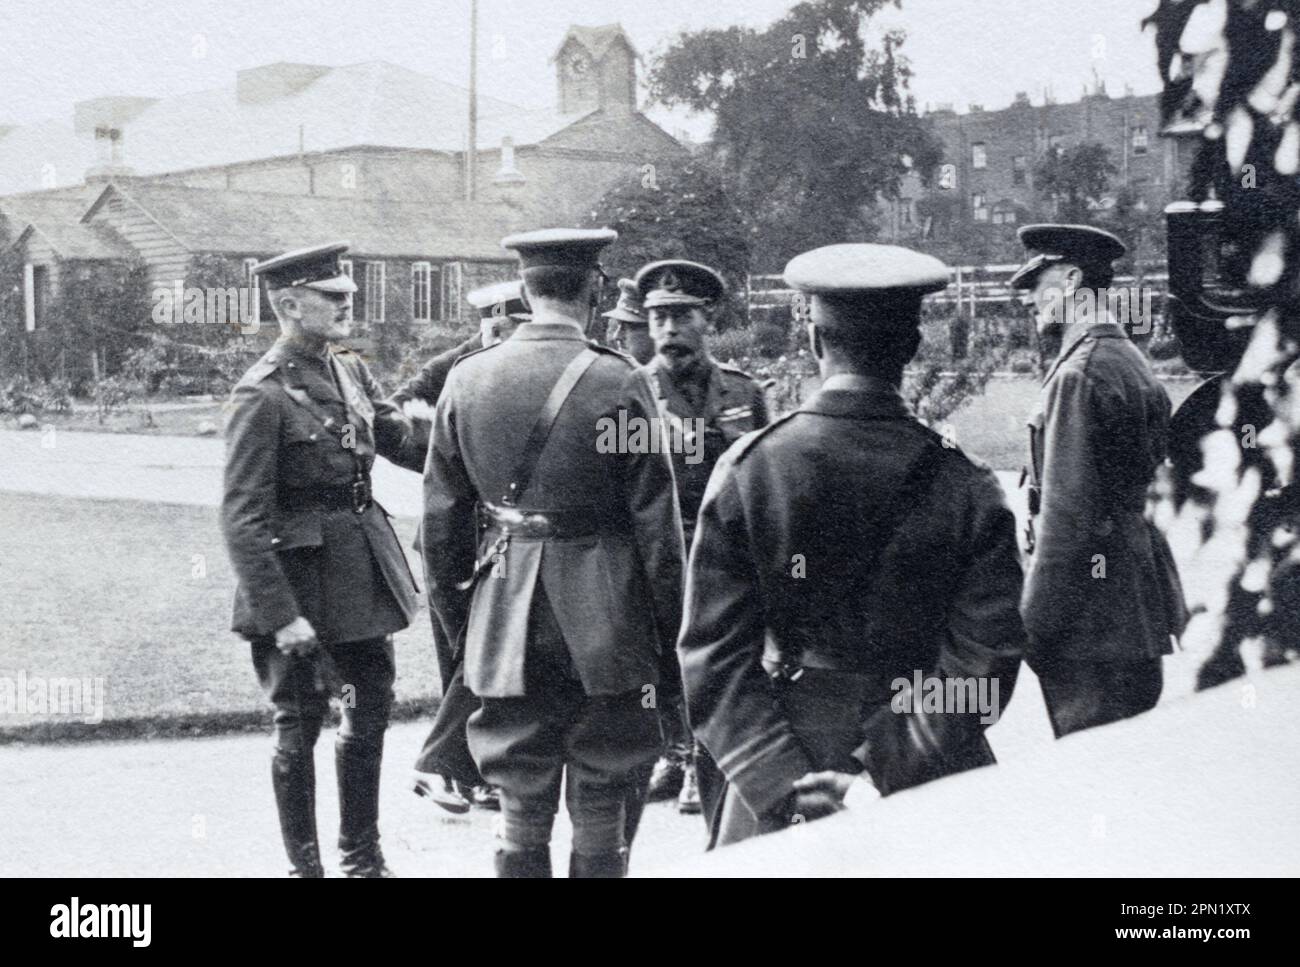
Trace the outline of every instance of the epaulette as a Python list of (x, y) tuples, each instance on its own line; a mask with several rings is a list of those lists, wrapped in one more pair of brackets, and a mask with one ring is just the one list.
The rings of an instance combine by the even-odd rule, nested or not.
[(268, 351), (248, 369), (240, 379), (237, 385), (256, 385), (278, 369), (279, 359), (272, 351)]
[(588, 348), (606, 355), (614, 356), (627, 363), (634, 368), (639, 368), (639, 365), (632, 356), (621, 351), (592, 340), (587, 340), (586, 344)]
[(758, 383), (757, 379), (747, 372), (733, 365), (725, 363), (718, 363), (718, 368), (722, 371), (728, 374), (741, 377), (751, 382)]
[(797, 409), (790, 412), (759, 429), (746, 434), (739, 439), (728, 451), (728, 455), (732, 463), (738, 463), (759, 440), (770, 434), (773, 430), (789, 421), (803, 411)]
[(466, 360), (495, 348), (499, 346), (504, 345), (504, 341), (497, 343), (468, 352), (454, 360), (451, 368), (454, 368)]
[(932, 444), (936, 446), (941, 450), (952, 454), (967, 464), (978, 469), (989, 469), (984, 463), (968, 454), (952, 439), (921, 422), (916, 422)]

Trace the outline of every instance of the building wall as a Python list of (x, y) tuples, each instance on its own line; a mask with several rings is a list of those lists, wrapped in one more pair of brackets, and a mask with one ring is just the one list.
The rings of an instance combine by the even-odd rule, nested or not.
[(185, 280), (189, 268), (190, 253), (162, 228), (134, 205), (126, 202), (120, 195), (110, 198), (94, 212), (90, 222), (104, 222), (114, 229), (131, 247), (148, 266), (148, 281), (151, 288), (157, 286), (170, 286), (177, 280)]
[[(967, 216), (974, 217), (974, 197), (980, 194), (989, 210), (1000, 203), (1036, 210), (1043, 200), (1036, 193), (1032, 171), (1049, 147), (1069, 148), (1094, 141), (1107, 147), (1118, 173), (1113, 177), (1114, 184), (1131, 186), (1152, 206), (1161, 206), (1180, 190), (1184, 169), (1173, 141), (1159, 137), (1161, 122), (1156, 96), (1113, 98), (1095, 93), (1076, 103), (1032, 106), (1025, 101), (1002, 110), (955, 114), (946, 110), (928, 115), (944, 147), (943, 164), (953, 166), (949, 187), (933, 187), (927, 194), (956, 193)], [(983, 145), (984, 168), (976, 167), (976, 145)], [(1023, 159), (1023, 175), (1017, 180), (1015, 158)], [(1137, 132), (1145, 131), (1146, 149), (1142, 153)]]

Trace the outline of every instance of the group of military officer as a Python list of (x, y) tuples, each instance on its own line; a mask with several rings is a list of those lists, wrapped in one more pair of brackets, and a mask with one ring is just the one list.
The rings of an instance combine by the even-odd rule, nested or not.
[[(390, 876), (378, 842), (378, 781), (394, 675), (391, 635), (413, 619), (418, 589), (368, 478), (376, 453), (425, 475), (419, 547), (445, 696), (415, 769), (414, 790), (447, 809), (499, 808), (498, 876), (550, 877), (550, 837), (562, 786), (574, 828), (570, 876), (621, 877), (646, 799), (677, 797), (682, 812), (704, 812), (711, 845), (727, 844), (994, 760), (979, 711), (897, 702), (898, 679), (995, 681), (1004, 707), (1024, 658), (1038, 674), (1057, 736), (1150, 709), (1160, 693), (1160, 658), (1182, 626), (1182, 596), (1164, 539), (1142, 516), (1143, 494), (1164, 453), (1169, 401), (1101, 298), (1123, 246), (1113, 235), (1083, 226), (1035, 226), (1021, 231), (1032, 256), (1013, 281), (1034, 307), (1040, 337), (1054, 354), (1031, 435), (1031, 508), (1038, 522), (1026, 584), (1013, 519), (994, 475), (913, 418), (900, 393), (904, 369), (919, 347), (921, 299), (949, 281), (941, 261), (896, 246), (832, 244), (794, 258), (784, 276), (808, 300), (808, 340), (822, 384), (800, 408), (770, 424), (761, 386), (710, 356), (707, 335), (726, 288), (716, 271), (685, 259), (654, 262), (622, 281), (605, 337), (628, 354), (586, 338), (605, 284), (599, 254), (618, 236), (610, 230), (550, 229), (507, 237), (501, 244), (518, 257), (520, 280), (474, 293), (483, 332), (432, 361), (394, 396), (385, 399), (359, 356), (333, 344), (347, 335), (351, 281), (339, 268), (340, 243), (286, 254), (256, 267), (283, 330), (280, 340), (234, 389), (222, 522), (239, 581), (234, 629), (251, 641), (254, 665), (275, 711), (273, 785), (286, 849), (296, 876), (320, 876), (311, 752), (332, 690), (345, 689), (337, 752), (343, 873)], [(598, 425), (660, 421), (677, 447), (596, 446)], [(401, 409), (415, 399), (434, 407), (430, 428)]]

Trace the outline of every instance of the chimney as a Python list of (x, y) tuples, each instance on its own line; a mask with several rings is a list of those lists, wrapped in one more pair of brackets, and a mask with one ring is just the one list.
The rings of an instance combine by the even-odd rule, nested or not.
[(83, 174), (87, 182), (108, 181), (118, 177), (128, 177), (135, 173), (125, 162), (125, 139), (129, 124), (155, 103), (156, 99), (141, 97), (108, 96), (77, 102), (74, 106), (74, 130), (78, 138), (93, 139), (96, 163)]
[(493, 177), (493, 183), (500, 186), (513, 186), (522, 185), (526, 180), (516, 167), (514, 146), (512, 137), (504, 136), (501, 143), (501, 162), (499, 168)]
[(124, 141), (126, 132), (121, 128), (115, 128), (104, 124), (95, 129), (94, 133), (96, 157), (96, 164), (87, 170), (84, 177), (87, 183), (111, 181), (116, 178), (133, 176), (134, 170), (125, 163)]

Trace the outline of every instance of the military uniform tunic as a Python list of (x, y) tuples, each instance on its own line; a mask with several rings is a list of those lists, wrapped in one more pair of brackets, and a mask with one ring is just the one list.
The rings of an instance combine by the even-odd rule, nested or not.
[[(500, 789), (507, 836), (549, 838), (549, 820), (566, 771), (575, 831), (621, 824), (621, 808), (630, 777), (659, 751), (658, 723), (653, 703), (641, 704), (649, 689), (658, 688), (664, 652), (671, 652), (680, 620), (682, 565), (681, 524), (668, 455), (651, 452), (600, 452), (601, 421), (653, 417), (656, 405), (644, 380), (629, 380), (635, 365), (627, 356), (588, 344), (575, 324), (538, 320), (521, 325), (510, 340), (466, 357), (454, 366), (437, 408), (425, 476), (423, 547), (432, 599), (445, 628), (463, 635), (465, 683), (483, 702), (469, 723), (470, 748), (485, 780)], [(464, 584), (503, 532), (491, 527), (480, 536), (475, 520), (476, 506), (501, 505), (511, 489), (519, 458), (555, 385), (584, 350), (595, 353), (551, 425), (530, 481), (516, 494), (518, 515), (560, 522), (553, 533), (513, 537), (471, 587)]]
[(691, 380), (698, 386), (698, 400), (690, 399), (682, 384), (677, 381), (658, 355), (641, 369), (650, 382), (661, 417), (685, 432), (694, 433), (695, 420), (703, 420), (703, 441), (692, 440), (692, 448), (698, 448), (700, 458), (688, 460), (684, 448), (673, 449), (673, 467), (688, 550), (694, 533), (697, 516), (709, 478), (717, 462), (728, 447), (746, 433), (768, 425), (767, 404), (762, 388), (752, 377), (739, 369), (710, 360), (706, 363), (702, 380), (692, 374)]
[[(913, 418), (894, 387), (866, 377), (832, 376), (802, 408), (733, 446), (718, 463), (706, 493), (692, 550), (679, 650), (691, 723), (729, 782), (715, 836), (723, 844), (788, 823), (795, 781), (808, 773), (828, 769), (868, 773), (882, 793), (993, 760), (976, 716), (955, 714), (896, 714), (890, 707), (895, 679), (924, 675), (998, 678), (1000, 705), (1009, 700), (1025, 639), (1017, 607), (1022, 586), (1013, 519), (994, 474), (947, 447)], [(912, 508), (894, 506), (903, 485), (922, 456), (933, 463), (933, 480)], [(892, 540), (881, 542), (886, 527), (897, 527)]]
[(327, 357), (305, 352), (288, 342), (279, 342), (242, 378), (233, 391), (226, 435), (227, 449), (222, 524), (238, 583), (232, 630), (248, 638), (271, 635), (300, 616), (308, 618), (322, 643), (354, 641), (388, 635), (409, 625), (418, 608), (417, 588), (385, 510), (374, 501), (358, 514), (345, 496), (360, 473), (367, 479), (377, 453), (414, 470), (423, 463), (408, 420), (381, 398), (380, 390), (359, 355), (332, 348)]
[(1172, 637), (1181, 633), (1185, 613), (1181, 588), (1166, 539), (1144, 515), (1147, 489), (1167, 450), (1170, 402), (1141, 353), (1114, 322), (1101, 322), (1069, 335), (1043, 384), (1041, 407), (1030, 424), (1032, 472), (1031, 510), (1036, 526), (1035, 545), (1027, 573), (1022, 609), (1031, 644), (1026, 658), (1041, 678), (1054, 727), (1059, 734), (1139, 712), (1154, 705), (1161, 687), (1160, 656), (1172, 652)]

